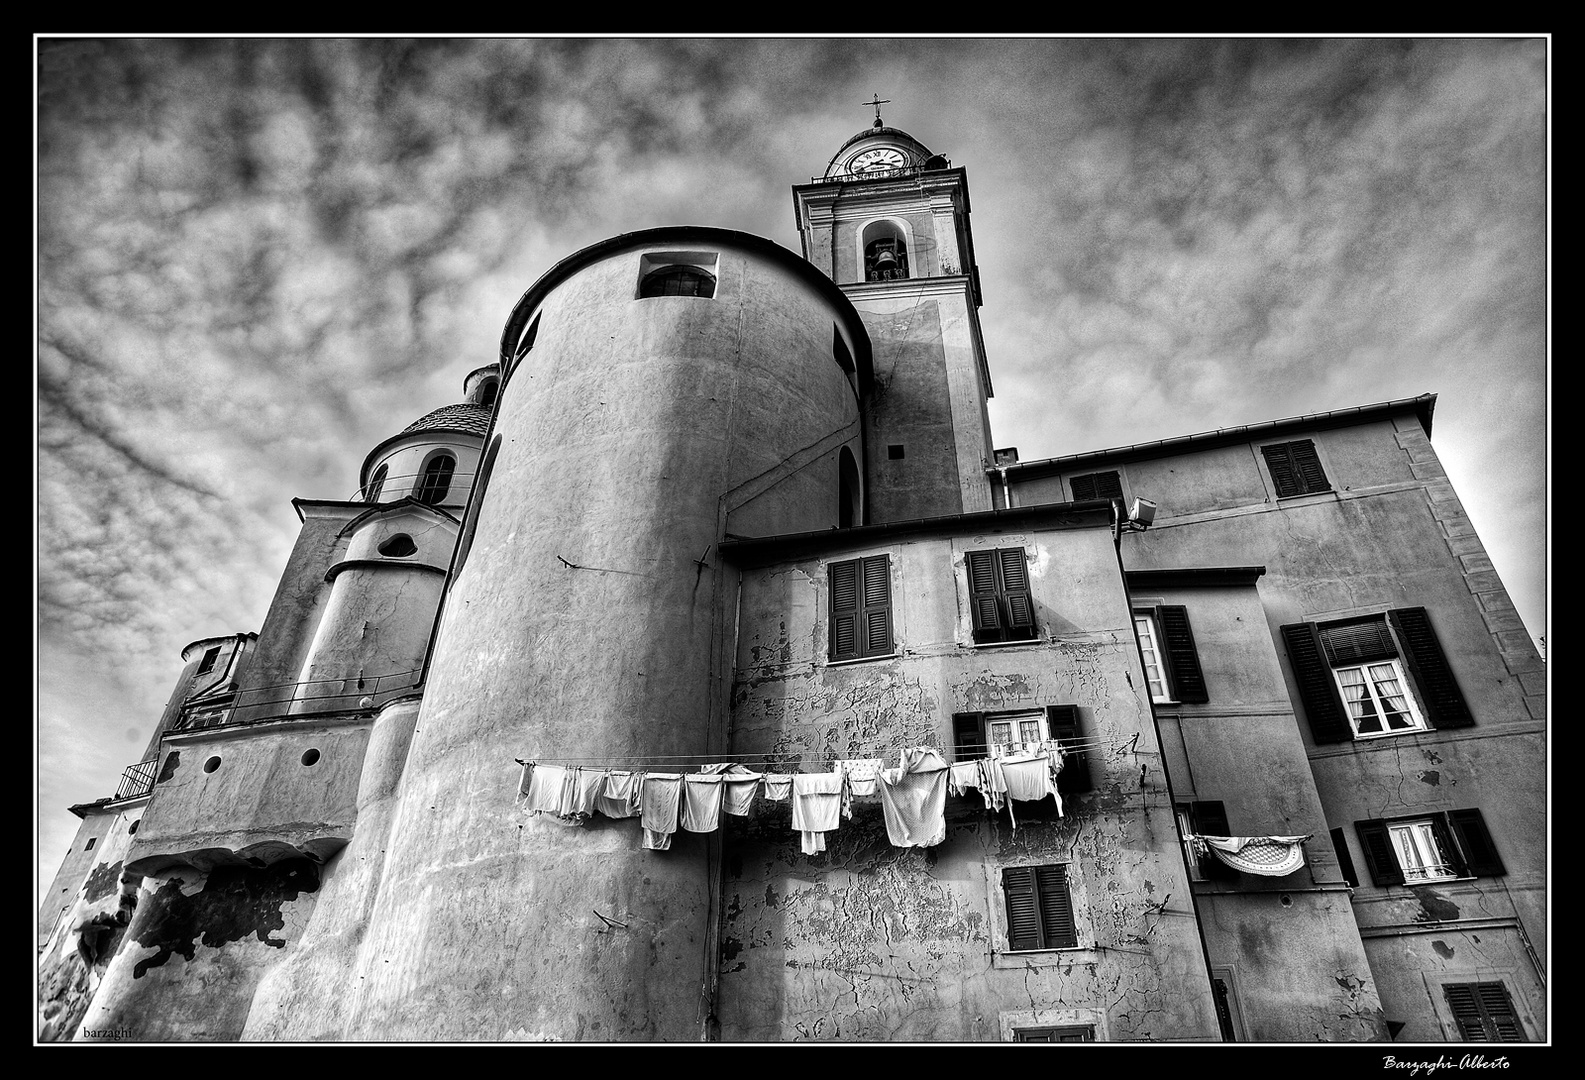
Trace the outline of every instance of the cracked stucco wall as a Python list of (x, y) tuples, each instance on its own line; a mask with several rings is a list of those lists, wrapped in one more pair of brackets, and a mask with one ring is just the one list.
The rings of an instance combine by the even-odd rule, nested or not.
[[(928, 850), (892, 848), (876, 801), (859, 800), (821, 855), (803, 855), (786, 808), (768, 809), (727, 832), (719, 1013), (724, 1040), (859, 1040), (996, 1041), (1017, 1016), (1089, 1015), (1104, 1038), (1215, 1040), (1217, 1025), (1144, 685), (1109, 530), (1055, 528), (1016, 534), (930, 538), (784, 563), (743, 574), (732, 753), (812, 772), (841, 757), (881, 757), (890, 766), (903, 746), (931, 745), (951, 753), (953, 713), (1077, 704), (1088, 745), (1094, 792), (1066, 796), (1063, 818), (1049, 802), (1023, 805), (1015, 831), (1005, 811), (989, 815), (979, 794), (948, 798), (948, 840)], [(882, 551), (891, 556), (895, 657), (846, 665), (826, 665), (826, 561)], [(962, 578), (964, 549), (1019, 545), (1028, 550), (1042, 642), (1013, 648), (973, 649)], [(1076, 949), (1008, 953), (1003, 868), (1050, 863), (1066, 864), (1080, 941)]]

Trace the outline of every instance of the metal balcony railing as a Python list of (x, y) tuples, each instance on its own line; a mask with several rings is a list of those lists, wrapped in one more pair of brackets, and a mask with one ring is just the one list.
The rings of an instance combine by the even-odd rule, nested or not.
[(158, 758), (151, 758), (128, 767), (124, 770), (115, 796), (116, 800), (135, 798), (149, 793), (154, 786), (158, 763)]
[(940, 166), (928, 169), (923, 164), (890, 169), (873, 170), (860, 173), (842, 173), (811, 178), (811, 183), (845, 183), (875, 180), (889, 180), (918, 175), (928, 171), (942, 171)]
[(369, 678), (356, 676), (338, 679), (314, 680), (251, 688), (187, 703), (170, 729), (172, 733), (195, 731), (240, 723), (294, 716), (308, 716), (351, 711), (370, 707), (417, 685), (421, 668)]
[(360, 488), (349, 495), (347, 501), (358, 502), (394, 502), (406, 497), (412, 497), (431, 505), (459, 505), (466, 501), (475, 473), (453, 472), (443, 484), (424, 474), (388, 475), (378, 484)]

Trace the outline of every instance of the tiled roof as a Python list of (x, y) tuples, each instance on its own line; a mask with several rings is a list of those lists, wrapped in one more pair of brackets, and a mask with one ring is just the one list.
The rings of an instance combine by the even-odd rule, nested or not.
[(404, 429), (401, 434), (438, 431), (457, 432), (482, 437), (486, 434), (490, 418), (490, 408), (472, 403), (460, 403), (442, 407), (431, 412)]

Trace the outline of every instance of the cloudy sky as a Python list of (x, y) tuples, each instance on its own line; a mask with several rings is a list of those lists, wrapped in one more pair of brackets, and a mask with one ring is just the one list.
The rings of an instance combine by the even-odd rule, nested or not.
[(759, 233), (797, 251), (790, 186), (821, 173), (838, 145), (871, 122), (870, 95), (891, 99), (882, 116), (968, 170), (992, 378), (994, 440), (1028, 460), (1432, 392), (1438, 394), (1433, 441), (1533, 636), (1546, 635), (1548, 42), (1541, 40), (965, 40), (246, 40), (42, 41), (38, 57), (38, 792), (41, 875), (54, 873), (78, 821), (63, 808), (113, 793), (121, 770), (139, 758), (193, 639), (259, 628), (298, 527), (291, 498), (349, 498), (366, 451), (432, 408), (458, 400), (464, 373), (490, 361), (514, 300), (559, 258), (609, 235), (661, 225), (704, 224)]

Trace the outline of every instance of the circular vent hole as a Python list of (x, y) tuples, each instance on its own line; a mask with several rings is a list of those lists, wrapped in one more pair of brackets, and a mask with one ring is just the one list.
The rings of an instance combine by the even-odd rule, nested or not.
[(320, 758), (320, 751), (316, 748), (310, 748), (304, 752), (301, 758), (301, 762), (304, 767), (313, 766)]
[(378, 546), (378, 550), (381, 555), (389, 557), (405, 557), (414, 554), (417, 550), (416, 545), (408, 534), (397, 534), (388, 538)]
[(221, 763), (221, 758), (218, 756), (211, 756), (205, 763), (203, 768), (206, 773), (212, 773), (217, 770)]

